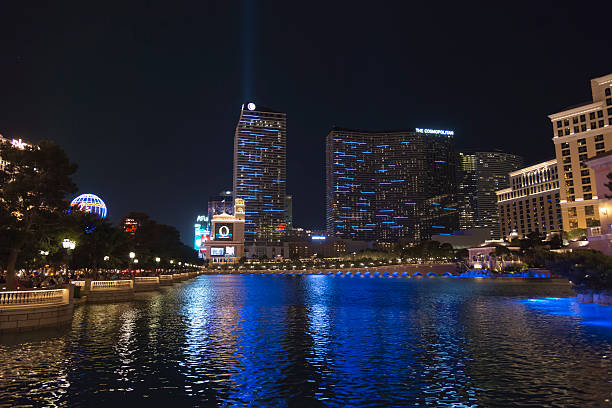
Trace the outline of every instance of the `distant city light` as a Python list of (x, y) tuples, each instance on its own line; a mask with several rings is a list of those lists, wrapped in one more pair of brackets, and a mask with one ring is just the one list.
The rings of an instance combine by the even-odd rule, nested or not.
[(327, 238), (324, 236), (317, 236), (313, 235), (311, 238), (313, 239), (311, 240), (324, 240)]

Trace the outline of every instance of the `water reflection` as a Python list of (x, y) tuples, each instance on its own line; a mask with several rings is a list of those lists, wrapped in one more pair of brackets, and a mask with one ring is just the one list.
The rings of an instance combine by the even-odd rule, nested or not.
[(271, 406), (548, 406), (603, 406), (609, 404), (612, 387), (612, 316), (606, 306), (582, 305), (563, 298), (570, 295), (567, 285), (508, 283), (443, 279), (368, 279), (319, 276), (219, 276), (206, 276), (150, 294), (138, 294), (134, 303), (77, 306), (72, 329), (6, 337), (0, 344), (0, 400), (3, 404), (36, 406), (137, 404), (148, 398), (153, 405), (197, 406), (240, 405)]

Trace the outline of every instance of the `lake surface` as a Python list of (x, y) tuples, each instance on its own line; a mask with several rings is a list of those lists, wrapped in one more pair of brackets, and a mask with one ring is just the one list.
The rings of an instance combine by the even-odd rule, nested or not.
[(3, 337), (0, 341), (0, 406), (140, 406), (220, 406), (313, 407), (324, 406), (541, 407), (598, 407), (612, 405), (612, 307), (576, 304), (567, 285), (542, 281), (502, 281), (449, 278), (357, 278), (322, 276), (240, 276), (219, 275), (202, 277), (149, 294), (137, 294), (136, 300), (128, 303), (76, 306), (72, 328)]

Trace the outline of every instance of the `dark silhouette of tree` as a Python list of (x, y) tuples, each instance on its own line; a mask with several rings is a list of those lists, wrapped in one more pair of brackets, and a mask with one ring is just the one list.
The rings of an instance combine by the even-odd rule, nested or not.
[(52, 142), (42, 141), (36, 146), (27, 146), (20, 150), (7, 143), (0, 144), (0, 157), (8, 163), (0, 174), (0, 232), (3, 237), (7, 252), (7, 288), (15, 289), (15, 268), (20, 254), (26, 247), (51, 235), (67, 212), (68, 204), (65, 197), (78, 191), (72, 180), (72, 176), (78, 167), (71, 163), (63, 150)]

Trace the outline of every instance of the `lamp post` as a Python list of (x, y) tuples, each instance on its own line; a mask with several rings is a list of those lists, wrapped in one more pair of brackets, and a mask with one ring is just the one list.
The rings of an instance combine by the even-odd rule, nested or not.
[(45, 257), (49, 255), (49, 251), (40, 250), (40, 254), (43, 258), (43, 267), (42, 269), (44, 274), (46, 271), (46, 260), (48, 259)]
[(156, 257), (155, 260), (155, 261), (157, 265), (156, 272), (159, 272), (159, 264), (161, 260), (161, 258), (160, 257)]
[(131, 271), (133, 266), (133, 262), (135, 258), (136, 254), (133, 252), (129, 252), (129, 256), (130, 260), (129, 270)]
[[(62, 242), (62, 246), (67, 252), (69, 260), (71, 259), (72, 252), (71, 251), (75, 249), (76, 245), (76, 242), (71, 240), (67, 238), (64, 238)], [(68, 270), (68, 260), (66, 263), (65, 269), (65, 273), (67, 276)]]

